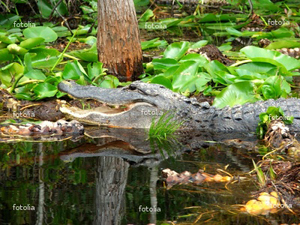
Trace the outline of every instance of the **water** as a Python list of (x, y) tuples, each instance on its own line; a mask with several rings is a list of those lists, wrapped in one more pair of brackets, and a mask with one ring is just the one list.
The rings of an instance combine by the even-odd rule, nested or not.
[[(216, 138), (212, 136), (209, 143), (203, 141), (207, 136), (196, 139), (185, 134), (185, 138), (181, 138), (180, 143), (173, 142), (167, 147), (167, 151), (161, 148), (156, 152), (145, 139), (144, 131), (108, 129), (108, 130), (93, 130), (89, 133), (90, 138), (85, 137), (76, 141), (68, 140), (44, 143), (34, 142), (1, 143), (0, 168), (0, 224), (115, 224), (250, 224), (264, 224), (299, 223), (300, 218), (285, 210), (278, 213), (262, 216), (253, 216), (240, 211), (241, 205), (251, 199), (251, 192), (257, 191), (258, 187), (253, 179), (246, 173), (253, 169), (252, 160), (258, 161), (257, 153), (250, 151), (211, 142)], [(200, 168), (211, 174), (221, 173), (217, 169), (225, 170), (237, 178), (235, 183), (204, 183), (200, 185), (176, 185), (168, 190), (162, 176), (161, 169), (169, 168), (178, 172), (189, 171), (195, 174)], [(142, 152), (149, 152), (145, 156)], [(160, 152), (165, 152), (163, 157)], [(172, 153), (171, 148), (176, 151)], [(244, 177), (244, 180), (237, 177)]]

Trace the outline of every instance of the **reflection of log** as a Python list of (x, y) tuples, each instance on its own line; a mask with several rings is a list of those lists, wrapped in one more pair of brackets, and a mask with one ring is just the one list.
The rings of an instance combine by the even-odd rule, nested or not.
[[(152, 209), (157, 209), (150, 212), (150, 220), (151, 224), (156, 224), (156, 210), (158, 209), (157, 202), (157, 190), (156, 188), (158, 179), (158, 174), (159, 168), (158, 170), (158, 165), (156, 165), (151, 168), (150, 183), (150, 187), (151, 205)], [(160, 210), (159, 211), (160, 213)]]
[(94, 223), (96, 225), (100, 224), (103, 225), (114, 225), (121, 224), (122, 215), (125, 211), (125, 202), (124, 193), (127, 179), (129, 164), (121, 158), (104, 156), (106, 157), (98, 157), (98, 176), (96, 179), (96, 215)]
[(43, 147), (44, 147), (43, 143), (38, 143), (39, 159), (39, 188), (38, 186), (39, 194), (38, 209), (37, 214), (37, 218), (36, 225), (42, 225), (43, 223), (44, 216), (45, 194), (45, 185), (43, 181), (44, 177), (44, 167), (43, 169), (44, 162), (44, 158), (43, 160), (44, 155), (44, 151)]

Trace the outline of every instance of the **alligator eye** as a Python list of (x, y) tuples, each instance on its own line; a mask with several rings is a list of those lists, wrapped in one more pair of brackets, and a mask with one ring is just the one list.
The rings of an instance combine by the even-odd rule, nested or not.
[(132, 90), (136, 90), (137, 89), (136, 85), (131, 84), (130, 86), (129, 84), (129, 89)]

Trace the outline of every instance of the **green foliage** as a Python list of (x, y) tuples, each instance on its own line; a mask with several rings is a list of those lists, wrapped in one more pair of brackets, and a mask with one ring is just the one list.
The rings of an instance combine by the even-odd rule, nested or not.
[(278, 119), (282, 120), (285, 124), (292, 124), (294, 117), (286, 117), (284, 114), (283, 110), (279, 107), (269, 107), (265, 113), (262, 113), (259, 115), (260, 121), (256, 130), (256, 133), (259, 139), (263, 139), (270, 123), (274, 120), (278, 120)]
[(253, 161), (255, 160), (252, 160), (254, 167), (255, 170), (257, 174), (258, 182), (261, 187), (264, 187), (266, 184), (266, 179), (267, 179), (261, 168), (257, 166), (255, 162)]
[(151, 139), (167, 140), (168, 138), (173, 136), (174, 132), (183, 124), (183, 121), (178, 121), (174, 119), (174, 115), (170, 112), (165, 112), (156, 122), (154, 117), (148, 132), (148, 138)]

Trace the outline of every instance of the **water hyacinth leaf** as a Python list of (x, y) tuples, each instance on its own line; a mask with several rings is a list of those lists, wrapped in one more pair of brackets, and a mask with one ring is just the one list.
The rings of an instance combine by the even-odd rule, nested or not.
[(1, 35), (0, 38), (0, 43), (13, 44), (13, 43), (7, 36)]
[(21, 17), (17, 15), (11, 14), (1, 14), (0, 17), (0, 27), (5, 28), (9, 28), (13, 25), (15, 21), (19, 20)]
[(249, 58), (253, 61), (266, 62), (270, 63), (277, 66), (289, 71), (294, 70), (298, 68), (300, 68), (300, 61), (296, 59), (283, 54), (279, 52), (275, 51), (268, 50), (257, 47), (251, 46), (247, 46), (240, 50), (243, 53)]
[(247, 80), (264, 79), (268, 77), (267, 75), (263, 75), (259, 73), (254, 72), (249, 70), (243, 69), (236, 69), (237, 75), (238, 73), (239, 78), (247, 79)]
[(7, 46), (7, 48), (11, 54), (22, 55), (24, 55), (27, 51), (28, 53), (28, 50), (19, 46), (20, 45), (15, 44), (11, 44)]
[(150, 81), (151, 83), (160, 84), (168, 88), (168, 89), (172, 90), (172, 85), (171, 80), (162, 75), (160, 75), (153, 77)]
[(228, 72), (228, 71), (227, 67), (223, 64), (216, 60), (214, 60), (210, 62), (206, 65), (205, 64), (205, 68), (213, 77), (214, 75), (214, 73), (220, 71), (224, 71)]
[(224, 71), (216, 71), (213, 77), (213, 81), (216, 83), (218, 83), (228, 86), (226, 85), (231, 84), (235, 82), (237, 77), (237, 76), (231, 74)]
[(59, 57), (60, 53), (55, 49), (37, 48), (30, 50), (30, 53), (35, 53), (31, 56), (32, 66), (35, 68), (50, 68), (55, 64)]
[(163, 57), (166, 58), (171, 58), (177, 60), (179, 60), (185, 54), (189, 47), (189, 43), (187, 42), (175, 42), (168, 46), (164, 53)]
[(44, 0), (38, 0), (37, 4), (39, 9), (41, 13), (43, 18), (49, 18), (50, 15), (52, 11), (52, 8), (48, 1)]
[(110, 75), (106, 75), (108, 76), (105, 76), (104, 80), (100, 83), (99, 87), (106, 88), (116, 88), (119, 84), (120, 83), (117, 77)]
[(169, 68), (178, 64), (178, 63), (175, 59), (167, 58), (162, 58), (160, 59), (153, 59), (152, 62), (153, 66), (155, 70), (160, 70), (164, 71), (169, 69)]
[(22, 76), (24, 71), (24, 67), (18, 63), (12, 63), (6, 66), (1, 68), (0, 71), (0, 77), (1, 83), (5, 85), (7, 88), (12, 86), (14, 80), (16, 80), (21, 76)]
[(82, 74), (82, 73), (78, 65), (74, 62), (68, 62), (65, 67), (63, 72), (63, 76), (62, 74), (63, 79), (71, 79), (75, 80), (79, 79)]
[[(44, 0), (38, 0), (37, 4), (38, 4), (39, 11), (41, 12), (43, 18), (49, 18), (50, 15), (53, 10), (53, 6), (55, 5), (56, 5), (57, 1), (51, 1), (53, 5), (52, 7), (51, 5), (48, 1)], [(61, 15), (65, 15), (68, 11), (64, 2), (62, 1), (56, 8)], [(59, 14), (55, 11), (54, 10), (54, 15), (58, 15)]]
[(214, 101), (213, 106), (217, 107), (218, 108), (223, 108), (226, 106), (234, 107), (232, 106), (236, 105), (242, 105), (248, 102), (254, 102), (258, 100), (259, 100), (255, 95), (252, 83), (248, 81), (244, 81), (246, 82), (241, 82), (232, 84), (222, 90), (216, 97)]
[(203, 72), (195, 76), (189, 80), (184, 83), (186, 84), (183, 84), (180, 90), (182, 92), (186, 92), (190, 93), (195, 91), (198, 93), (202, 91), (206, 88), (206, 85), (211, 79), (209, 75), (209, 74)]
[(35, 80), (45, 80), (46, 78), (46, 77), (42, 71), (41, 70), (33, 69), (35, 70), (31, 70), (24, 74), (25, 77)]
[(193, 49), (197, 49), (202, 47), (206, 45), (208, 42), (207, 40), (201, 40), (197, 42), (193, 44), (192, 44), (190, 48)]
[(157, 38), (147, 41), (141, 42), (141, 43), (142, 50), (151, 49), (149, 48), (164, 47), (168, 45), (168, 43), (164, 40), (159, 40), (159, 38)]
[(0, 61), (8, 61), (13, 60), (14, 57), (13, 54), (11, 54), (7, 48), (3, 49), (0, 49)]
[(187, 83), (192, 79), (194, 78), (197, 72), (198, 68), (198, 63), (196, 63), (193, 61), (186, 61), (180, 65), (174, 73), (173, 76), (172, 86), (174, 90), (179, 90)]
[(267, 46), (266, 49), (273, 49), (290, 48), (295, 48), (300, 47), (300, 42), (299, 42), (296, 40), (292, 41), (294, 40), (279, 40), (281, 41), (276, 41)]
[(276, 69), (276, 66), (269, 63), (261, 62), (252, 62), (244, 64), (240, 66), (239, 65), (239, 69), (242, 69), (254, 72), (255, 73), (270, 74), (270, 70), (271, 71), (274, 69)]
[(154, 14), (152, 10), (151, 9), (147, 9), (140, 18), (139, 21), (144, 22), (148, 21), (150, 18), (154, 16)]
[(280, 76), (273, 76), (268, 78), (267, 78), (262, 86), (258, 91), (262, 90), (261, 91), (263, 95), (265, 100), (268, 99), (277, 99), (281, 97), (287, 97), (287, 93), (288, 95), (291, 91), (291, 87), (290, 86), (284, 78)]
[(185, 55), (185, 56), (181, 58), (180, 63), (187, 61), (192, 61), (192, 60), (198, 63), (200, 67), (202, 67), (208, 63), (209, 63), (209, 60), (204, 56), (200, 54), (192, 53), (191, 54)]
[(38, 100), (41, 99), (49, 97), (54, 97), (58, 90), (57, 87), (48, 83), (39, 83), (33, 90), (36, 95)]
[(96, 45), (93, 45), (91, 48), (87, 49), (78, 50), (70, 52), (69, 54), (72, 56), (74, 56), (82, 60), (89, 62), (97, 62), (98, 60), (98, 56), (97, 49)]
[(29, 39), (30, 38), (40, 37), (45, 39), (45, 42), (52, 42), (56, 40), (58, 36), (57, 35), (52, 29), (48, 27), (38, 26), (37, 27), (33, 27), (27, 28), (23, 31), (24, 36)]
[(92, 80), (100, 75), (104, 75), (106, 70), (107, 69), (103, 69), (103, 63), (97, 62), (92, 64), (90, 62), (87, 67), (88, 71), (88, 78), (89, 76), (90, 80)]
[(20, 100), (27, 100), (32, 101), (33, 99), (32, 95), (31, 95), (28, 93), (16, 93), (18, 94), (14, 94), (14, 97)]
[(30, 49), (34, 47), (39, 45), (39, 44), (43, 43), (45, 39), (41, 37), (37, 37), (33, 38), (30, 38), (25, 40), (20, 43), (20, 47), (27, 48), (25, 49)]
[(179, 67), (179, 65), (174, 65), (176, 66), (173, 66), (166, 70), (168, 71), (164, 72), (164, 76), (170, 79), (174, 76), (173, 75), (175, 72)]

